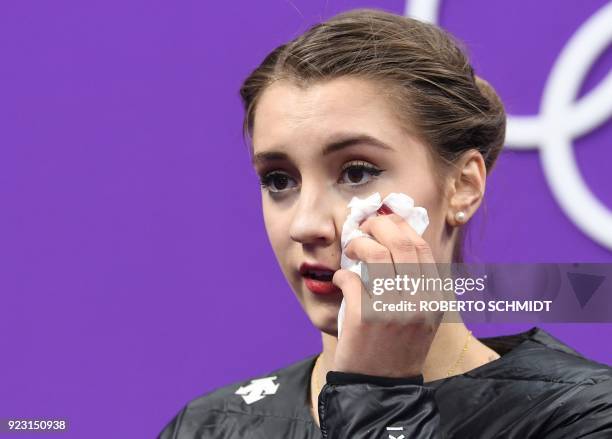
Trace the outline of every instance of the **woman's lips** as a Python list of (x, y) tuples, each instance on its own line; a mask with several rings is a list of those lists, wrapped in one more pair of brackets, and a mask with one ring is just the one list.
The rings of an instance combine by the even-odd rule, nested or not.
[(340, 293), (341, 291), (338, 287), (333, 284), (331, 280), (332, 280), (335, 270), (331, 269), (324, 265), (316, 263), (302, 263), (300, 266), (299, 271), (304, 280), (305, 284), (310, 291), (316, 294), (329, 294)]
[(306, 277), (303, 277), (306, 287), (312, 292), (316, 294), (326, 295), (331, 294), (337, 293), (341, 293), (340, 289), (330, 281), (326, 281), (318, 280)]

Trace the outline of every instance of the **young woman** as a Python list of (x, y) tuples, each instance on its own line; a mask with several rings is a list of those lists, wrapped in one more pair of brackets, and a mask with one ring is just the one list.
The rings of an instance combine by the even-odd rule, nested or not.
[[(516, 335), (477, 340), (462, 323), (441, 323), (441, 314), (416, 313), (404, 321), (371, 322), (360, 319), (360, 279), (355, 273), (340, 268), (342, 225), (347, 215), (347, 203), (354, 197), (403, 191), (428, 210), (430, 223), (421, 237), (403, 218), (392, 212), (367, 218), (359, 228), (371, 236), (352, 239), (344, 251), (349, 258), (365, 262), (418, 263), (461, 262), (462, 228), (477, 210), (483, 198), (487, 178), (503, 145), (506, 114), (495, 92), (487, 82), (476, 76), (464, 52), (453, 38), (438, 27), (377, 10), (360, 9), (337, 15), (270, 53), (240, 89), (245, 107), (245, 131), (252, 144), (252, 163), (261, 179), (263, 212), (269, 239), (283, 272), (313, 325), (321, 332), (323, 352), (272, 373), (219, 389), (187, 404), (161, 433), (160, 438), (479, 438), (612, 438), (612, 368), (588, 360), (538, 328)], [(343, 296), (347, 304), (342, 336), (338, 338), (337, 315)]]

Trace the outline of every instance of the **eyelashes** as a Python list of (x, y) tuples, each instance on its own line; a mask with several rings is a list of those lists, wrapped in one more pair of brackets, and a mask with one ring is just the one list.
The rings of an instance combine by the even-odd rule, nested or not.
[(274, 193), (286, 191), (286, 189), (278, 189), (274, 183), (280, 182), (281, 186), (288, 183), (289, 181), (293, 180), (287, 173), (280, 171), (274, 171), (269, 173), (268, 173), (261, 177), (260, 182), (261, 187)]
[[(353, 188), (364, 186), (372, 181), (382, 174), (385, 171), (365, 161), (355, 161), (347, 163), (343, 166), (338, 179), (338, 183)], [(297, 187), (297, 183), (293, 177), (284, 171), (276, 170), (264, 174), (260, 178), (260, 184), (262, 188), (272, 193), (281, 193)], [(367, 180), (363, 181), (363, 176), (369, 176)]]
[[(357, 162), (351, 162), (343, 167), (342, 172), (346, 174), (349, 178), (359, 176), (365, 173), (369, 174), (373, 178), (377, 177), (384, 171), (366, 162), (362, 161)], [(346, 184), (358, 186), (365, 184), (372, 180), (369, 180), (365, 182), (353, 181)]]

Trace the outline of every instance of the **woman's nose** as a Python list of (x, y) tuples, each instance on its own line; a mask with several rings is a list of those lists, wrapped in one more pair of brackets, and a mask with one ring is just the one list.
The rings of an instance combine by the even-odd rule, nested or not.
[(330, 202), (322, 192), (306, 192), (302, 190), (300, 195), (300, 199), (295, 207), (295, 211), (290, 228), (290, 235), (293, 240), (302, 244), (319, 242), (323, 244), (328, 244), (334, 241), (336, 237), (336, 225), (334, 221), (333, 210)]

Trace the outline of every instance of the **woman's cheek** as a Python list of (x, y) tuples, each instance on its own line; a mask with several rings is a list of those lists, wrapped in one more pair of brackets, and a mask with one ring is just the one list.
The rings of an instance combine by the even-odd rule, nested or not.
[(284, 222), (281, 214), (273, 214), (265, 218), (265, 225), (270, 243), (279, 263), (283, 266), (286, 262), (285, 260), (292, 242), (290, 237), (289, 226), (285, 220)]

